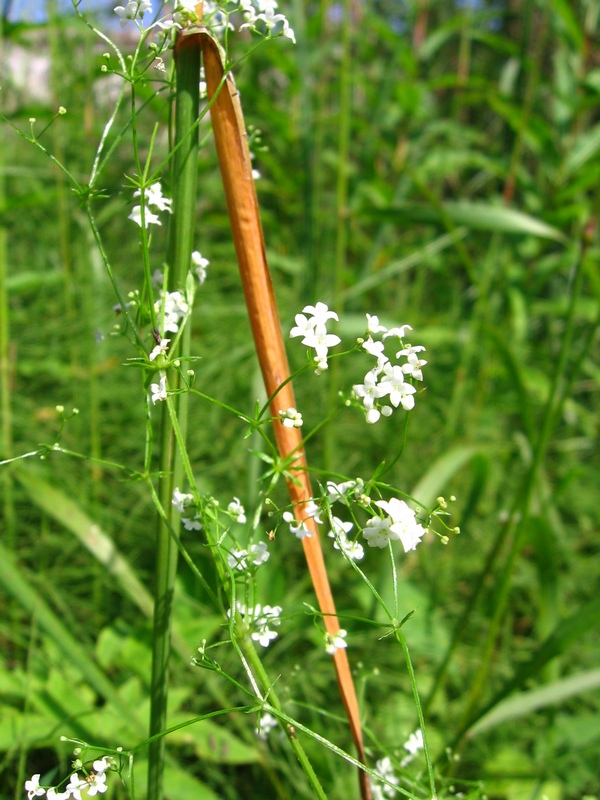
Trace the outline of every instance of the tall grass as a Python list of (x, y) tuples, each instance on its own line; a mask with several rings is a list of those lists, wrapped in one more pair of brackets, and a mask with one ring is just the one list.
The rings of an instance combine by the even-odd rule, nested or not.
[[(365, 312), (376, 313), (387, 327), (408, 322), (426, 349), (425, 388), (413, 410), (371, 425), (339, 398), (369, 370), (367, 355), (331, 359), (329, 373), (314, 377), (296, 339), (287, 346), (305, 432), (318, 428), (305, 444), (315, 493), (326, 480), (358, 477), (401, 490), (426, 510), (454, 494), (449, 524), (462, 530), (443, 548), (432, 534), (413, 552), (390, 558), (369, 548), (358, 575), (324, 536), (325, 560), (356, 685), (369, 769), (387, 754), (408, 796), (597, 797), (598, 630), (597, 447), (599, 280), (595, 220), (599, 161), (598, 79), (593, 53), (598, 3), (515, 4), (283, 4), (299, 42), (269, 41), (245, 58), (257, 40), (248, 34), (232, 38), (229, 50), (250, 136), (267, 252), (284, 332), (304, 305), (324, 301), (341, 315), (336, 331), (349, 344), (365, 334)], [(150, 699), (167, 675), (156, 667), (169, 645), (151, 632), (156, 553), (170, 552), (160, 603), (172, 596), (173, 626), (168, 705), (155, 705), (149, 795), (160, 796), (159, 763), (169, 797), (356, 796), (355, 760), (303, 555), (275, 512), (288, 507), (281, 462), (254, 414), (267, 403), (250, 335), (208, 115), (199, 121), (198, 192), (178, 201), (171, 176), (171, 75), (156, 72), (140, 53), (135, 89), (106, 128), (120, 81), (99, 69), (130, 70), (84, 24), (49, 7), (49, 22), (35, 27), (4, 22), (4, 52), (48, 53), (53, 90), (36, 105), (3, 78), (0, 183), (0, 365), (2, 424), (2, 697), (0, 797), (21, 797), (24, 780), (39, 771), (51, 785), (69, 774), (73, 744), (58, 741), (61, 734), (95, 746), (91, 759), (122, 746), (132, 755), (133, 774), (123, 755), (123, 777), (136, 798), (146, 796)], [(192, 249), (211, 259), (206, 283), (197, 287), (176, 376), (195, 370), (194, 393), (173, 395), (162, 422), (143, 405), (146, 389), (158, 377), (124, 365), (141, 342), (148, 352), (150, 322), (111, 308), (150, 297), (152, 271), (169, 261), (169, 288), (183, 288)], [(212, 557), (224, 525), (217, 516), (234, 496), (241, 497), (256, 542), (275, 531), (269, 562), (258, 569), (245, 603), (280, 604), (286, 614), (278, 639), (257, 658), (234, 622), (223, 623), (235, 581)], [(164, 215), (145, 245), (131, 219), (132, 188), (127, 178), (161, 178), (176, 206), (188, 208), (184, 233)], [(157, 457), (162, 434), (163, 453), (174, 455), (171, 437), (180, 436), (206, 526), (214, 524), (215, 540), (178, 530), (171, 492), (183, 486), (181, 468)], [(422, 753), (402, 768), (408, 736), (420, 726), (424, 728), (432, 769)], [(268, 708), (288, 736), (259, 739), (254, 730)], [(131, 54), (137, 42), (105, 17), (94, 23)], [(264, 702), (247, 697), (249, 675), (258, 675), (276, 696)], [(85, 196), (95, 145), (106, 134), (105, 148), (92, 180), (99, 195)], [(245, 548), (249, 528), (230, 523), (234, 540)], [(43, 149), (25, 142), (31, 116)], [(157, 507), (162, 521), (163, 552), (155, 540)], [(176, 542), (186, 555), (174, 574)], [(304, 772), (291, 748), (301, 744)]]

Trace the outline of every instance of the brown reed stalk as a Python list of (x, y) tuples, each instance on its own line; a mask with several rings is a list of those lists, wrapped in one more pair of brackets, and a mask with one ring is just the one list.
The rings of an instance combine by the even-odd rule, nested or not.
[[(270, 406), (272, 416), (278, 419), (278, 412), (296, 406), (291, 381), (281, 386), (290, 376), (284, 342), (265, 252), (264, 240), (240, 100), (231, 74), (224, 79), (224, 69), (218, 45), (206, 28), (196, 28), (193, 35), (199, 35), (204, 64), (208, 95), (211, 104), (211, 119), (239, 267), (252, 330), (267, 394), (272, 400)], [(301, 432), (296, 428), (288, 428), (275, 421), (275, 437), (281, 459), (292, 461), (289, 471), (295, 480), (288, 479), (287, 484), (296, 519), (303, 522), (313, 533), (302, 540), (309, 571), (327, 632), (334, 636), (340, 629), (316, 524), (312, 518), (306, 517), (304, 509), (312, 494)], [(359, 759), (366, 764), (357, 698), (346, 651), (338, 648), (333, 657), (340, 691)], [(358, 776), (362, 800), (371, 800), (369, 776), (361, 769)]]

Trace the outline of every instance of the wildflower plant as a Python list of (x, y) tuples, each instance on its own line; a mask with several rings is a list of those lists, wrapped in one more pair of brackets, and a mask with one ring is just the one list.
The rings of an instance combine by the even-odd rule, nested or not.
[[(100, 139), (88, 181), (85, 186), (33, 132), (20, 134), (52, 159), (69, 179), (85, 210), (90, 229), (116, 297), (119, 320), (111, 334), (128, 339), (132, 353), (126, 367), (137, 370), (146, 416), (143, 468), (117, 467), (143, 484), (154, 507), (157, 523), (148, 770), (148, 798), (162, 798), (168, 729), (167, 706), (172, 607), (180, 555), (211, 598), (222, 625), (213, 642), (203, 642), (192, 662), (195, 668), (216, 673), (246, 700), (237, 710), (257, 718), (256, 735), (264, 741), (275, 727), (283, 732), (316, 796), (325, 797), (321, 782), (297, 732), (318, 738), (278, 695), (277, 674), (268, 672), (263, 655), (286, 639), (288, 621), (292, 616), (318, 619), (323, 655), (332, 657), (357, 752), (353, 756), (329, 741), (325, 745), (359, 768), (361, 797), (392, 797), (400, 783), (387, 756), (379, 760), (373, 741), (366, 750), (350, 665), (353, 643), (351, 619), (341, 627), (324, 563), (321, 538), (330, 546), (327, 556), (350, 566), (356, 580), (363, 580), (385, 615), (385, 633), (395, 638), (407, 661), (425, 760), (428, 791), (435, 797), (435, 782), (416, 681), (402, 628), (397, 590), (392, 608), (385, 604), (370, 573), (373, 552), (385, 550), (397, 589), (396, 571), (428, 537), (446, 539), (445, 500), (430, 510), (375, 475), (319, 477), (313, 494), (304, 445), (318, 430), (304, 434), (304, 418), (294, 397), (280, 325), (265, 258), (250, 156), (243, 132), (239, 100), (231, 74), (241, 60), (233, 58), (235, 36), (251, 36), (254, 43), (281, 37), (283, 47), (295, 42), (295, 32), (274, 0), (249, 0), (195, 3), (176, 0), (172, 11), (145, 0), (134, 0), (113, 9), (120, 26), (138, 30), (134, 52), (126, 57), (112, 39), (77, 12), (109, 49), (102, 67), (122, 80), (122, 89)], [(248, 309), (268, 400), (253, 411), (234, 409), (209, 394), (203, 371), (209, 353), (193, 354), (191, 332), (195, 303), (210, 276), (208, 259), (201, 255), (194, 222), (200, 125), (206, 123), (210, 112)], [(411, 414), (425, 381), (424, 347), (407, 341), (410, 325), (388, 328), (367, 313), (365, 333), (358, 341), (344, 343), (334, 328), (341, 320), (336, 310), (317, 298), (297, 313), (287, 338), (306, 349), (311, 380), (323, 381), (333, 356), (370, 362), (362, 382), (345, 387), (339, 413), (364, 415), (366, 423), (385, 425), (392, 414)], [(228, 498), (215, 498), (200, 485), (187, 444), (188, 428), (196, 421), (189, 405), (196, 399), (216, 404), (260, 439), (265, 473), (258, 506), (247, 514), (240, 487), (233, 484)], [(133, 149), (125, 216), (131, 236), (139, 240), (139, 287), (128, 293), (106, 249), (97, 219), (104, 170), (120, 138), (110, 145), (113, 125), (127, 94), (131, 100)], [(269, 597), (271, 556), (283, 537), (304, 551), (319, 604), (318, 610), (276, 604), (279, 597)], [(79, 798), (104, 794), (117, 762), (105, 755), (86, 770), (72, 772), (66, 784), (45, 786), (36, 772), (24, 785), (28, 797)], [(174, 128), (168, 153), (159, 153), (157, 125), (150, 141), (142, 142), (136, 107), (141, 89), (175, 96)], [(201, 542), (212, 565), (209, 579), (194, 562), (185, 543)], [(226, 673), (220, 653), (229, 644), (242, 666), (243, 680)], [(155, 252), (154, 230), (168, 229), (166, 254)], [(200, 57), (202, 53), (207, 102), (200, 106)], [(277, 483), (285, 480), (290, 498), (282, 502)], [(50, 451), (74, 456), (56, 441)], [(124, 775), (127, 790), (133, 796), (134, 784)]]

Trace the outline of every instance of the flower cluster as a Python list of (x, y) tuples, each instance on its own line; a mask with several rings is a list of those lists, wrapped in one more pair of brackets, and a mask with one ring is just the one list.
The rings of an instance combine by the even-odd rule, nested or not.
[(364, 557), (364, 549), (359, 542), (348, 538), (348, 535), (354, 526), (352, 522), (344, 522), (335, 516), (330, 517), (331, 528), (328, 536), (334, 539), (334, 548), (343, 552), (348, 559), (358, 561)]
[(241, 550), (233, 549), (229, 552), (227, 559), (229, 567), (241, 571), (246, 571), (248, 568), (248, 558), (254, 566), (259, 566), (268, 561), (270, 554), (268, 551), (266, 543), (260, 542), (250, 546), (248, 550), (244, 549)]
[(312, 536), (312, 532), (305, 522), (306, 518), (313, 518), (316, 524), (322, 524), (321, 512), (319, 507), (312, 498), (304, 504), (302, 510), (305, 516), (301, 521), (297, 521), (293, 513), (289, 511), (285, 511), (282, 515), (283, 521), (289, 524), (291, 533), (301, 540)]
[[(400, 404), (406, 411), (414, 408), (416, 387), (405, 379), (409, 377), (417, 381), (423, 381), (422, 367), (428, 362), (419, 358), (417, 354), (425, 350), (422, 345), (413, 346), (404, 344), (403, 340), (407, 330), (413, 330), (409, 324), (389, 329), (379, 323), (378, 317), (367, 314), (367, 338), (359, 341), (365, 351), (376, 359), (376, 365), (365, 375), (363, 383), (354, 385), (353, 389), (356, 397), (361, 399), (366, 412), (366, 421), (372, 424), (378, 421), (381, 416), (390, 416)], [(396, 352), (396, 359), (404, 357), (406, 361), (402, 364), (393, 364), (385, 353), (385, 340), (393, 337), (400, 341), (401, 349)], [(374, 340), (373, 335), (383, 333), (381, 342)], [(390, 406), (382, 400), (389, 397)]]
[[(168, 211), (172, 214), (171, 200), (163, 196), (160, 182), (157, 182), (144, 189), (145, 204), (144, 213), (144, 219), (142, 223), (142, 212), (141, 205), (134, 205), (133, 209), (128, 218), (132, 220), (141, 227), (143, 223), (146, 228), (151, 224), (161, 225), (158, 215), (149, 209), (153, 208), (157, 211)], [(134, 192), (134, 197), (141, 197), (141, 190), (139, 189)], [(136, 5), (131, 3), (128, 5)]]
[(191, 493), (182, 493), (177, 486), (173, 491), (172, 504), (177, 510), (181, 516), (181, 521), (186, 530), (201, 530), (202, 526), (199, 515), (197, 512), (194, 498)]
[(164, 299), (164, 317), (163, 326), (164, 333), (170, 332), (176, 334), (179, 330), (179, 323), (189, 311), (189, 304), (181, 292), (176, 291), (174, 292), (161, 292), (161, 298), (155, 302), (154, 308), (156, 313), (160, 315), (162, 308)]
[[(252, 631), (251, 638), (265, 648), (277, 637), (277, 633), (269, 628), (269, 624), (276, 627), (280, 625), (280, 616), (283, 609), (279, 606), (262, 606), (258, 604), (248, 610), (245, 605), (237, 601), (236, 606), (237, 610)], [(232, 610), (228, 610), (228, 616), (231, 617)]]
[[(216, 36), (220, 36), (225, 29), (234, 30), (230, 15), (238, 11), (242, 13), (244, 21), (239, 30), (247, 28), (258, 33), (265, 31), (267, 38), (278, 35), (283, 35), (295, 43), (295, 34), (284, 14), (276, 13), (278, 3), (274, 0), (231, 0), (228, 5), (228, 10), (224, 11), (215, 0), (204, 0), (202, 21)], [(157, 21), (155, 26), (165, 31), (180, 29), (190, 23), (194, 24), (197, 20), (196, 8), (197, 0), (176, 0), (172, 16), (168, 16)], [(128, 13), (114, 9), (121, 19), (122, 26), (130, 19), (142, 16), (135, 1), (127, 4)], [(150, 2), (144, 2), (144, 11), (150, 10)]]
[(281, 423), (286, 427), (291, 428), (295, 427), (298, 428), (302, 427), (303, 423), (303, 418), (301, 413), (297, 411), (295, 407), (291, 407), (286, 410), (281, 410), (278, 412)]
[(316, 367), (315, 373), (318, 375), (328, 368), (327, 359), (329, 348), (339, 344), (341, 340), (337, 335), (328, 333), (326, 326), (329, 320), (339, 321), (338, 315), (334, 312), (329, 310), (326, 304), (319, 302), (315, 306), (309, 305), (303, 308), (303, 312), (295, 316), (296, 325), (290, 330), (290, 337), (302, 336), (302, 344), (315, 350), (314, 360)]
[(148, 11), (152, 12), (151, 4), (151, 0), (131, 0), (124, 6), (118, 6), (114, 8), (114, 12), (118, 16), (121, 27), (125, 26), (129, 20), (142, 19), (143, 15)]
[(388, 756), (376, 762), (376, 766), (374, 770), (381, 779), (387, 781), (387, 784), (382, 784), (375, 783), (371, 779), (371, 787), (373, 800), (385, 800), (385, 798), (393, 798), (397, 793), (393, 786), (399, 786), (399, 780), (394, 772), (391, 761)]
[(106, 756), (93, 762), (93, 770), (83, 777), (79, 776), (78, 772), (72, 773), (68, 783), (61, 792), (55, 787), (44, 788), (40, 786), (40, 774), (33, 775), (31, 779), (26, 781), (24, 787), (27, 794), (28, 800), (38, 797), (46, 796), (47, 800), (67, 800), (71, 798), (82, 800), (82, 793), (87, 797), (92, 797), (98, 794), (102, 794), (107, 791), (106, 774), (114, 765), (114, 761), (111, 757)]
[[(245, 22), (240, 26), (240, 30), (247, 28), (257, 31), (257, 22), (262, 21), (266, 28), (267, 36), (270, 36), (273, 29), (281, 22), (281, 33), (295, 43), (295, 34), (284, 14), (274, 12), (278, 5), (277, 0), (240, 0), (240, 8), (244, 14)], [(259, 13), (256, 13), (254, 6), (256, 6)]]
[(393, 497), (390, 501), (376, 501), (375, 505), (387, 512), (385, 517), (375, 516), (369, 519), (363, 531), (363, 536), (371, 547), (385, 548), (389, 541), (401, 540), (405, 553), (415, 549), (427, 531), (421, 524), (417, 523), (414, 511), (402, 500)]

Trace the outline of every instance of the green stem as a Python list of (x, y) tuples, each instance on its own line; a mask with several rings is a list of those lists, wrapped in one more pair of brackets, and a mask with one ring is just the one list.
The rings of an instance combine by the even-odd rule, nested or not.
[[(188, 407), (188, 394), (184, 392), (174, 397), (173, 401), (181, 447), (175, 447), (175, 437), (167, 404), (163, 408), (160, 438), (161, 442), (159, 496), (161, 504), (167, 515), (167, 521), (159, 517), (156, 556), (156, 572), (151, 691), (150, 736), (156, 736), (166, 729), (172, 603), (177, 563), (177, 544), (170, 530), (179, 531), (179, 516), (171, 501), (174, 487), (182, 485), (184, 469), (181, 453), (185, 451)], [(198, 129), (196, 124), (199, 108), (199, 86), (200, 56), (198, 46), (188, 47), (184, 45), (176, 51), (175, 152), (172, 171), (173, 213), (169, 234), (168, 261), (169, 268), (167, 291), (184, 289), (190, 266), (193, 246), (198, 150)], [(148, 800), (162, 800), (163, 784), (165, 752), (165, 738), (159, 735), (149, 745)], [(185, 359), (189, 356), (191, 327), (189, 318), (179, 342), (178, 352), (170, 353)], [(171, 370), (167, 380), (171, 389), (179, 389), (181, 378), (178, 370)]]

